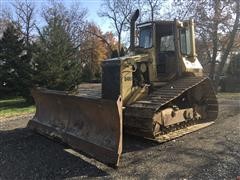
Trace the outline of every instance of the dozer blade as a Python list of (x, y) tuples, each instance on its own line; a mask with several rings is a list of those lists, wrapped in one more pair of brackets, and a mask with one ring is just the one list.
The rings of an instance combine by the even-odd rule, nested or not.
[(60, 91), (55, 91), (44, 89), (35, 89), (31, 91), (36, 104), (36, 113), (33, 119), (29, 121), (28, 126), (32, 129), (43, 135), (59, 139), (76, 149), (98, 160), (111, 166), (118, 166), (119, 161), (122, 151), (122, 106), (121, 97), (116, 101), (101, 99), (88, 98), (71, 95)]

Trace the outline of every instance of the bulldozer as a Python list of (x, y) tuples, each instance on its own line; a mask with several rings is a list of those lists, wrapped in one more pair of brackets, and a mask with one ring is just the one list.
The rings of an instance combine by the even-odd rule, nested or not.
[(39, 87), (32, 90), (32, 94), (36, 104), (36, 113), (32, 120), (29, 121), (28, 127), (41, 134), (51, 138), (59, 139), (73, 148), (110, 166), (118, 166), (122, 152), (123, 133), (128, 133), (161, 143), (171, 140), (213, 124), (217, 117), (218, 113), (218, 104), (215, 92), (208, 77), (203, 74), (203, 69), (197, 58), (195, 46), (194, 21), (192, 19), (183, 21), (175, 19), (174, 21), (153, 21), (142, 23), (135, 25), (139, 15), (139, 10), (136, 10), (131, 17), (130, 28), (130, 51), (128, 55), (121, 57), (106, 60), (102, 62), (102, 83), (97, 83), (81, 84), (77, 91), (72, 92), (51, 90)]

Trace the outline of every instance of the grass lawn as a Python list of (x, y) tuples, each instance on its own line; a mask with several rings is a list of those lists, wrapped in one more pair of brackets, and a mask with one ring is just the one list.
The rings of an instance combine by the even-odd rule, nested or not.
[(23, 115), (36, 112), (35, 111), (35, 107), (34, 105), (30, 105), (26, 103), (24, 99), (21, 97), (17, 97), (13, 98), (5, 99), (0, 99), (0, 119), (10, 117), (16, 116)]

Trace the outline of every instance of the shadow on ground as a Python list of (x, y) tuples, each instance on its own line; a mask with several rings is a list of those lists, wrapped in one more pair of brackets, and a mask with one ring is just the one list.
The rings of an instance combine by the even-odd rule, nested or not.
[(123, 137), (123, 154), (126, 153), (139, 151), (148, 149), (149, 148), (150, 148), (161, 145), (161, 144), (155, 141), (154, 141), (147, 139), (142, 138), (144, 137), (139, 137), (127, 134), (124, 134)]
[(34, 133), (30, 130), (26, 128), (20, 128), (15, 130), (5, 131), (0, 131), (0, 179), (56, 179), (60, 179), (70, 177), (100, 177), (105, 176), (108, 174), (80, 158), (73, 155), (65, 151), (66, 146), (62, 144), (55, 142), (51, 141), (44, 137)]

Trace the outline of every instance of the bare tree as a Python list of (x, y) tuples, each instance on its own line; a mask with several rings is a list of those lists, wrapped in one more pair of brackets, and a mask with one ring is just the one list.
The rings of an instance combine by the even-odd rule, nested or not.
[(103, 0), (102, 8), (98, 14), (102, 17), (103, 17), (107, 18), (111, 20), (116, 31), (116, 32), (118, 39), (118, 54), (120, 55), (121, 46), (122, 40), (121, 42), (122, 33), (123, 31), (127, 31), (129, 26), (129, 19), (131, 15), (135, 8), (135, 1), (133, 0)]
[(212, 44), (212, 55), (211, 60), (210, 73), (209, 75), (211, 79), (214, 79), (215, 71), (216, 60), (218, 51), (218, 46), (219, 48), (218, 41), (218, 30), (220, 22), (220, 9), (221, 3), (220, 5), (220, 0), (216, 0), (213, 4), (213, 21), (211, 26), (212, 26), (211, 30)]
[(154, 21), (156, 17), (160, 15), (162, 4), (163, 6), (164, 0), (138, 0), (138, 9), (140, 10), (142, 18), (141, 20), (142, 22), (142, 19), (147, 20)]
[(166, 11), (163, 16), (164, 16), (165, 19), (174, 19), (172, 18), (181, 19), (185, 19), (189, 17), (193, 17), (194, 16), (196, 11), (196, 7), (198, 6), (198, 2), (193, 0), (174, 0), (173, 1), (167, 8), (168, 10), (165, 9)]
[(7, 6), (3, 9), (1, 9), (0, 14), (0, 20), (8, 21), (13, 19), (13, 14), (9, 6)]
[(229, 34), (228, 35), (229, 38), (226, 45), (224, 46), (223, 47), (223, 52), (221, 58), (220, 65), (219, 63), (218, 70), (216, 76), (216, 84), (220, 83), (219, 82), (219, 78), (222, 73), (223, 69), (229, 55), (234, 44), (234, 40), (236, 36), (238, 29), (240, 25), (239, 18), (240, 20), (240, 4), (239, 0), (234, 0), (235, 2), (234, 10), (235, 14), (235, 17), (234, 22)]
[[(197, 38), (204, 44), (202, 52), (205, 52), (209, 60), (210, 64), (210, 69), (209, 76), (213, 79), (218, 78), (221, 73), (222, 75), (223, 68), (227, 60), (228, 56), (231, 51), (234, 44), (234, 39), (236, 35), (237, 29), (239, 26), (239, 18), (240, 14), (239, 9), (239, 0), (231, 0), (227, 1), (219, 0), (201, 0), (197, 1), (191, 0), (183, 0), (181, 1), (175, 1), (175, 10), (171, 10), (173, 17), (180, 17), (180, 19), (193, 18), (196, 20), (196, 26)], [(217, 56), (221, 53), (221, 57), (217, 72), (216, 71)]]
[(160, 0), (147, 0), (148, 5), (149, 4), (151, 15), (151, 19), (153, 22), (154, 18), (154, 14), (157, 14), (158, 11), (160, 11)]
[(29, 51), (30, 48), (31, 39), (32, 35), (31, 34), (34, 30), (36, 21), (34, 16), (36, 11), (35, 6), (32, 1), (27, 0), (23, 1), (17, 0), (12, 4), (15, 9), (15, 12), (18, 24), (21, 26), (22, 31), (25, 41), (26, 46)]

